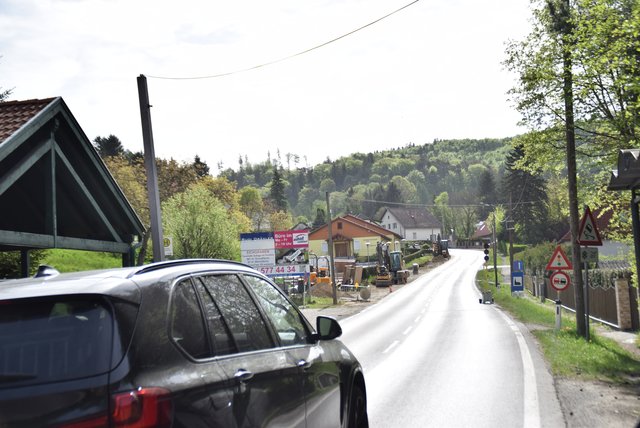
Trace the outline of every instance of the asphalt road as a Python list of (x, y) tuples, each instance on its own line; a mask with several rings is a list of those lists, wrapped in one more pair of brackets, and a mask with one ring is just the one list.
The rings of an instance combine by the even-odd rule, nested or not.
[(364, 311), (340, 322), (343, 328), (342, 339), (357, 356), (364, 368), (368, 391), (370, 427), (514, 427), (565, 426), (551, 377), (528, 332), (505, 315), (495, 305), (478, 303), (479, 294), (474, 285), (475, 274), (482, 265), (483, 252), (470, 250), (453, 250), (451, 260), (417, 279)]

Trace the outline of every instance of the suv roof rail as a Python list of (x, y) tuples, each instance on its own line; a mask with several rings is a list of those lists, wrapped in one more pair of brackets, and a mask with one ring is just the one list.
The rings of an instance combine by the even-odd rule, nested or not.
[(130, 278), (136, 275), (147, 273), (171, 267), (202, 263), (224, 263), (237, 265), (252, 268), (247, 264), (231, 260), (221, 259), (203, 259), (186, 259), (172, 260), (157, 262), (142, 266), (128, 275), (127, 278)]

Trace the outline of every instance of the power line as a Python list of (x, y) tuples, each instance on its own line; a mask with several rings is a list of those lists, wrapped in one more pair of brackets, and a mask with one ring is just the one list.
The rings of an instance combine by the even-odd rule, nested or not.
[(333, 39), (302, 51), (271, 61), (254, 66), (233, 71), (210, 75), (185, 77), (158, 76), (146, 75), (149, 78), (169, 80), (196, 80), (217, 78), (246, 72), (272, 65), (300, 56), (321, 48), (354, 34), (383, 20), (419, 2), (421, 0), (415, 0), (375, 20)]

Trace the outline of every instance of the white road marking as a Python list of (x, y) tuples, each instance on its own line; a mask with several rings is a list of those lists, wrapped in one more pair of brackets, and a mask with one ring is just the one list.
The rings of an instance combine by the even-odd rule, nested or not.
[(415, 318), (414, 322), (417, 323), (420, 321), (421, 317), (422, 316), (417, 316), (419, 317)]
[(388, 353), (388, 352), (399, 344), (399, 341), (396, 340), (390, 345), (381, 353), (385, 354)]
[(534, 365), (526, 342), (522, 333), (516, 324), (506, 315), (500, 310), (496, 309), (513, 331), (517, 339), (523, 364), (523, 379), (524, 389), (523, 393), (524, 415), (523, 428), (539, 428), (541, 425), (540, 419), (538, 395)]
[(403, 332), (403, 335), (407, 335), (413, 328), (414, 327), (410, 326)]

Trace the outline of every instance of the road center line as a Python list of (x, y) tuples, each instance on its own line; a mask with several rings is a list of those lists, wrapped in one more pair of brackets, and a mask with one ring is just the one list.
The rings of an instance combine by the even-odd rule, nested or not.
[(413, 328), (414, 327), (410, 326), (403, 332), (403, 335), (407, 335)]
[(399, 344), (399, 341), (396, 340), (387, 347), (382, 353), (384, 354), (388, 353), (388, 352)]
[(417, 323), (420, 321), (421, 317), (422, 316), (417, 316), (419, 317), (415, 318), (414, 322)]

